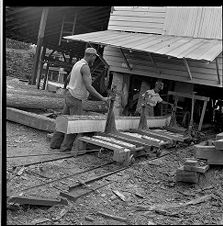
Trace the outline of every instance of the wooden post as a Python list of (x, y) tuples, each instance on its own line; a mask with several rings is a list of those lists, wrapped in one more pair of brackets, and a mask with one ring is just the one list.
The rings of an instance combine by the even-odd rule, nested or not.
[(43, 86), (42, 89), (45, 90), (46, 88), (46, 83), (48, 79), (49, 69), (49, 63), (47, 63), (46, 69), (45, 73)]
[(43, 9), (40, 24), (39, 29), (37, 45), (34, 61), (34, 65), (33, 72), (31, 80), (31, 84), (34, 85), (36, 84), (36, 80), (38, 67), (39, 58), (40, 58), (41, 47), (43, 42), (45, 29), (46, 25), (47, 18), (49, 9), (50, 8), (46, 7), (44, 8)]
[(203, 121), (206, 109), (207, 103), (209, 101), (205, 100), (203, 104), (203, 107), (201, 116), (198, 128), (198, 131), (201, 131)]
[(44, 59), (46, 51), (46, 46), (43, 46), (41, 57), (41, 59), (39, 63), (40, 63), (40, 67), (37, 73), (37, 89), (39, 89), (41, 77), (42, 76), (42, 72), (44, 61)]

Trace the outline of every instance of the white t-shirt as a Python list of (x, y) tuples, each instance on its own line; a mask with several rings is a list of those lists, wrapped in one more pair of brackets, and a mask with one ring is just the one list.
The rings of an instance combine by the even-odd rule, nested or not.
[(145, 94), (146, 94), (146, 103), (153, 107), (157, 105), (156, 104), (161, 102), (164, 100), (160, 97), (159, 93), (155, 93), (153, 89), (151, 90), (147, 90)]

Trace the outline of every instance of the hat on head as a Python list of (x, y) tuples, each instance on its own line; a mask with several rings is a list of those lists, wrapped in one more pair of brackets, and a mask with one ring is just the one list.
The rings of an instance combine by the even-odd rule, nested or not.
[(96, 54), (94, 55), (99, 56), (97, 53), (96, 49), (92, 48), (87, 48), (85, 51), (85, 53), (92, 54)]

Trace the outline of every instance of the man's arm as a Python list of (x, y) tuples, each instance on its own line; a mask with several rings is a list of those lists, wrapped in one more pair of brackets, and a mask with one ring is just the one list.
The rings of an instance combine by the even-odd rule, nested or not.
[(90, 69), (87, 65), (83, 65), (81, 69), (82, 77), (83, 75), (83, 80), (85, 84), (86, 88), (88, 91), (90, 93), (99, 99), (103, 101), (108, 101), (109, 98), (108, 97), (104, 97), (99, 93), (96, 91), (96, 89), (92, 86), (90, 76), (89, 78), (90, 73)]

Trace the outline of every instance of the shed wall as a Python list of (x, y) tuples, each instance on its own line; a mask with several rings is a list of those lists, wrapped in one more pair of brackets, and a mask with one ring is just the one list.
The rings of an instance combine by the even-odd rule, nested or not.
[(159, 34), (163, 34), (164, 29), (163, 31), (165, 17), (166, 13), (166, 7), (114, 7), (114, 10), (110, 17), (108, 28), (110, 30), (118, 30), (135, 32), (154, 33)]

